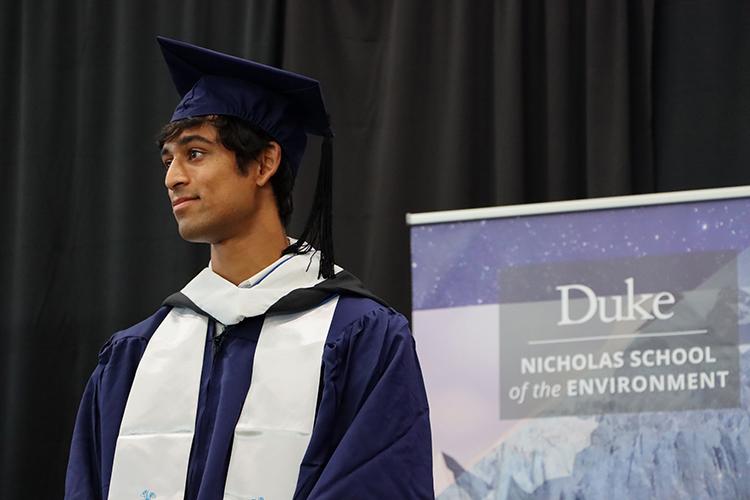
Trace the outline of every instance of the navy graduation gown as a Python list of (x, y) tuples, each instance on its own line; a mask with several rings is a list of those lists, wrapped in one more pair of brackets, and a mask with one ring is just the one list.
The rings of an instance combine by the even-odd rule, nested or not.
[[(427, 401), (412, 336), (405, 317), (369, 298), (341, 296), (328, 333), (323, 354), (318, 406), (312, 436), (300, 468), (295, 499), (412, 499), (433, 498), (430, 430)], [(65, 499), (107, 499), (117, 437), (126, 402), (138, 364), (149, 340), (171, 307), (165, 305), (147, 320), (114, 335), (101, 351), (98, 364), (87, 385), (81, 402), (73, 436), (65, 488)], [(189, 461), (185, 499), (214, 500), (222, 498), (234, 432), (250, 383), (253, 356), (264, 317), (254, 317), (230, 327), (215, 340), (211, 325), (207, 334), (194, 438)]]

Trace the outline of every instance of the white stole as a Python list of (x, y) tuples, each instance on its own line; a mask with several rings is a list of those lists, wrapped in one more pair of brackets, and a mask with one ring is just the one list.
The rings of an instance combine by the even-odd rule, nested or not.
[[(310, 440), (316, 408), (322, 352), (338, 299), (334, 298), (309, 311), (265, 317), (254, 356), (251, 383), (235, 432), (224, 495), (225, 499), (288, 500), (293, 496), (302, 459)], [(207, 329), (207, 317), (186, 308), (173, 308), (154, 333), (138, 366), (126, 406), (116, 446), (108, 500), (142, 499), (183, 500), (194, 431)], [(310, 261), (310, 255), (285, 256), (237, 287), (206, 268), (181, 290), (197, 306), (225, 325), (233, 325), (248, 317), (262, 315), (278, 300), (293, 290), (311, 287), (323, 280), (318, 277), (318, 254)]]

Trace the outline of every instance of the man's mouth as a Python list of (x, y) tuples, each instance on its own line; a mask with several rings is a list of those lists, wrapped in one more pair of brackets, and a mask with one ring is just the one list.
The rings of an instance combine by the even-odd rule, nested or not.
[(180, 197), (173, 200), (172, 203), (173, 210), (174, 210), (187, 204), (190, 202), (198, 199), (198, 197)]

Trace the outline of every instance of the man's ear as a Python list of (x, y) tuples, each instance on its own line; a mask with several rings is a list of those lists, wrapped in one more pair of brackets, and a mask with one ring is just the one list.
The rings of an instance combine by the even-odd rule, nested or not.
[(280, 166), (282, 153), (280, 145), (274, 141), (271, 141), (260, 153), (258, 158), (259, 168), (259, 174), (256, 180), (256, 184), (261, 187), (267, 184)]

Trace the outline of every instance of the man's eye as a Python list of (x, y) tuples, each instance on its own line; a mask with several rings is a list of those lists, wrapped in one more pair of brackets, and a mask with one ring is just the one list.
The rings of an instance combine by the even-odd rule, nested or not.
[(166, 159), (162, 161), (162, 163), (164, 168), (167, 169), (171, 166), (172, 160), (173, 159)]
[(188, 154), (189, 158), (192, 160), (197, 159), (202, 157), (204, 153), (201, 151), (193, 149), (191, 149)]

